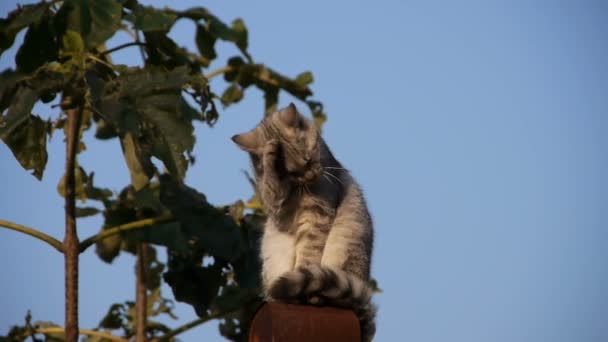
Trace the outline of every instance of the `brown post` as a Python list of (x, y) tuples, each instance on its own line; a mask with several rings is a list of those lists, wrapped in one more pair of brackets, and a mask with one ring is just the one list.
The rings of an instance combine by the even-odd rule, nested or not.
[(360, 342), (360, 329), (358, 319), (352, 311), (329, 307), (319, 307), (278, 303), (265, 303), (256, 314), (251, 325), (249, 337), (249, 342), (308, 342), (312, 341), (319, 342)]

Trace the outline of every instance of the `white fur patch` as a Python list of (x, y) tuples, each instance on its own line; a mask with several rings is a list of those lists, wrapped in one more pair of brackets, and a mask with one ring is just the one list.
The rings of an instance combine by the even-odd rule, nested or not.
[(286, 233), (278, 232), (272, 225), (268, 223), (261, 242), (261, 254), (263, 261), (263, 280), (265, 288), (267, 288), (279, 277), (287, 272), (291, 271), (294, 267), (295, 257), (294, 238)]

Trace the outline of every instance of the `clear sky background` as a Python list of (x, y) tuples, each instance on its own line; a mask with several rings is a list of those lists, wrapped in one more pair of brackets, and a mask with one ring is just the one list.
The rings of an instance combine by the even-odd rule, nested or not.
[[(376, 237), (373, 272), (384, 292), (374, 297), (379, 306), (377, 341), (519, 341), (608, 342), (608, 2), (602, 1), (297, 1), (141, 1), (159, 6), (185, 7), (205, 5), (226, 22), (243, 16), (250, 32), (250, 51), (255, 59), (291, 76), (308, 69), (314, 71), (314, 95), (325, 103), (329, 118), (323, 134), (335, 154), (363, 185), (375, 221)], [(20, 323), (29, 308), (35, 318), (63, 323), (63, 260), (59, 254), (39, 241), (0, 228), (0, 335), (6, 333), (11, 324)], [(239, 170), (249, 167), (246, 155), (231, 144), (229, 137), (252, 127), (261, 119), (263, 104), (259, 91), (249, 90), (244, 101), (221, 112), (220, 120), (213, 129), (197, 125), (196, 165), (188, 171), (187, 183), (205, 193), (213, 204), (222, 204), (250, 196), (251, 189)], [(63, 236), (63, 205), (55, 187), (63, 171), (64, 146), (59, 133), (49, 143), (49, 161), (42, 183), (23, 171), (4, 144), (0, 144), (0, 217), (44, 230), (57, 237)], [(134, 257), (122, 254), (111, 266), (100, 261), (92, 249), (81, 256), (80, 318), (82, 327), (95, 327), (110, 304), (134, 298)], [(86, 152), (79, 157), (86, 170), (95, 170), (96, 183), (119, 191), (130, 180), (116, 141), (97, 142), (89, 135)], [(220, 341), (215, 321), (181, 336), (184, 341)], [(170, 33), (179, 43), (194, 50), (194, 25), (180, 21)], [(101, 218), (80, 220), (78, 233), (84, 238), (100, 229)], [(177, 303), (178, 325), (196, 317), (190, 306)], [(115, 55), (115, 62), (139, 60), (135, 49)], [(0, 58), (2, 69), (14, 64), (14, 49)], [(0, 1), (2, 17), (15, 7), (15, 0)], [(219, 60), (235, 54), (234, 49), (223, 44)], [(43, 107), (35, 107), (38, 114), (57, 116)], [(123, 42), (125, 37), (117, 35), (109, 46)], [(292, 100), (283, 94), (281, 106)]]

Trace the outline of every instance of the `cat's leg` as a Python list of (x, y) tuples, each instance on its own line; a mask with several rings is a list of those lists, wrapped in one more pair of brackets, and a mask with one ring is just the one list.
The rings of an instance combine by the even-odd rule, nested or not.
[(270, 219), (266, 224), (264, 233), (261, 242), (262, 274), (262, 279), (263, 287), (265, 291), (269, 289), (271, 284), (279, 277), (283, 274), (294, 269), (295, 254), (294, 243), (294, 236), (284, 232), (280, 232), (274, 225)]
[(294, 241), (295, 249), (295, 268), (313, 264), (320, 265), (330, 226), (330, 220), (327, 216), (319, 214), (319, 209), (313, 206), (308, 207), (304, 206), (300, 209), (300, 213), (296, 219), (297, 228)]
[(262, 158), (263, 175), (261, 181), (262, 183), (259, 189), (264, 204), (271, 215), (278, 215), (280, 209), (287, 198), (290, 190), (288, 182), (280, 179), (277, 173), (276, 164), (277, 155), (279, 150), (279, 142), (273, 139), (268, 141), (264, 147)]
[[(313, 211), (303, 212), (298, 219), (298, 227), (295, 236), (294, 244), (295, 248), (295, 268), (305, 268), (311, 265), (320, 265), (330, 225), (329, 219), (315, 215)], [(307, 303), (315, 305), (324, 305), (324, 302), (322, 298), (315, 294), (309, 294), (306, 300)]]
[(373, 238), (372, 223), (366, 208), (361, 192), (355, 184), (352, 183), (341, 205), (338, 209), (327, 238), (321, 262), (323, 266), (343, 270), (358, 277), (363, 280), (367, 280), (369, 276), (370, 263), (373, 244)]

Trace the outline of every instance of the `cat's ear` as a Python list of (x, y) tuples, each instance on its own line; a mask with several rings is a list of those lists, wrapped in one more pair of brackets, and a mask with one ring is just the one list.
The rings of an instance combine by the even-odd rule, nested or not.
[(286, 125), (291, 127), (295, 127), (297, 125), (298, 121), (298, 113), (296, 108), (294, 104), (290, 102), (290, 104), (279, 112), (279, 116), (282, 122)]
[(255, 129), (248, 132), (240, 134), (234, 135), (231, 139), (242, 149), (248, 152), (257, 153), (262, 150), (262, 143), (261, 138), (258, 133), (256, 129)]

